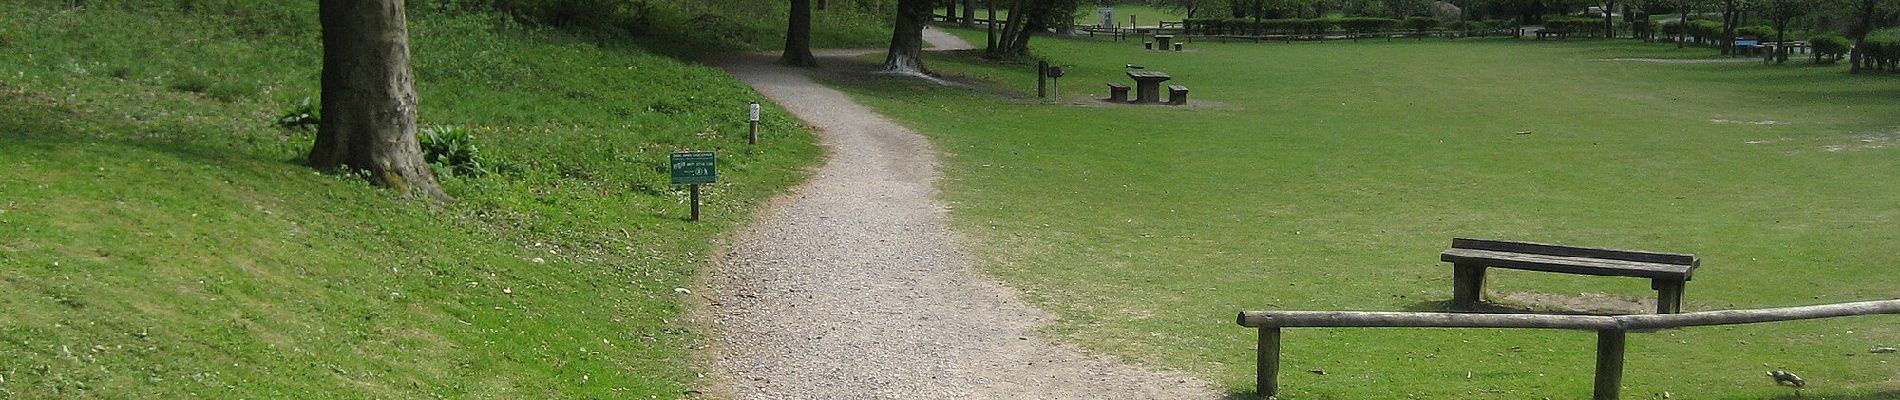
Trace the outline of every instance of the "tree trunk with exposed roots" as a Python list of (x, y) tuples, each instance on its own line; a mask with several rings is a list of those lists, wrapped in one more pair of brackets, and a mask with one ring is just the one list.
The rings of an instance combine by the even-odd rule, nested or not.
[(923, 45), (922, 32), (931, 13), (932, 2), (928, 0), (899, 0), (890, 48), (882, 69), (886, 72), (906, 74), (929, 74), (922, 61)]
[(347, 170), (365, 173), (372, 183), (408, 194), (421, 194), (438, 201), (447, 202), (453, 200), (442, 191), (423, 158), (416, 135), (417, 96), (414, 90), (403, 0), (321, 0), (319, 9), (324, 58), (321, 81), (321, 103), (323, 116), (309, 161), (313, 167), (323, 170)]
[(812, 14), (810, 0), (791, 0), (791, 7), (785, 46), (781, 56), (781, 62), (792, 66), (805, 67), (816, 67), (818, 64), (811, 50), (810, 39), (812, 28), (811, 24)]

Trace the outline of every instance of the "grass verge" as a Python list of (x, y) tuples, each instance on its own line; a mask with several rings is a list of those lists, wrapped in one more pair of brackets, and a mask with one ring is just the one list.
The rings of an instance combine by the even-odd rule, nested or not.
[[(297, 162), (310, 146), (311, 132), (273, 127), (280, 111), (317, 92), (319, 57), (314, 2), (276, 3), (263, 9), (71, 8), (58, 4), (0, 4), (0, 103), (0, 308), (0, 398), (125, 397), (286, 398), (320, 393), (341, 398), (673, 398), (685, 396), (697, 376), (687, 354), (703, 340), (697, 326), (681, 319), (692, 296), (678, 293), (708, 260), (713, 240), (744, 221), (766, 197), (795, 183), (819, 153), (811, 134), (768, 104), (761, 145), (745, 145), (744, 105), (758, 95), (720, 71), (560, 32), (522, 27), (493, 14), (411, 11), (411, 34), (423, 125), (459, 125), (471, 131), (497, 173), (479, 177), (439, 176), (458, 203), (437, 207), (371, 188), (355, 177), (317, 174)], [(707, 221), (686, 223), (685, 190), (667, 184), (666, 154), (685, 149), (720, 151), (722, 182), (708, 187)]]

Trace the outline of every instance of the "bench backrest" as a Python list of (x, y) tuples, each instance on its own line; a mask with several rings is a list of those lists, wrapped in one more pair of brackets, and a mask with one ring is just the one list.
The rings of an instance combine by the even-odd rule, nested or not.
[(1525, 242), (1461, 238), (1454, 238), (1451, 248), (1508, 252), (1570, 257), (1582, 257), (1628, 261), (1693, 266), (1699, 266), (1699, 259), (1696, 255), (1578, 247)]

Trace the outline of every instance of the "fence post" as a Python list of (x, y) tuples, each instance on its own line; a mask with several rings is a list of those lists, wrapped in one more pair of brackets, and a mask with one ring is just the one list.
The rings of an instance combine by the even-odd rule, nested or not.
[(1626, 330), (1598, 330), (1597, 360), (1595, 376), (1593, 400), (1619, 400), (1620, 392), (1626, 341)]
[(1261, 326), (1259, 330), (1257, 349), (1257, 393), (1260, 399), (1271, 398), (1277, 394), (1277, 376), (1279, 369), (1280, 343), (1281, 329), (1276, 326)]

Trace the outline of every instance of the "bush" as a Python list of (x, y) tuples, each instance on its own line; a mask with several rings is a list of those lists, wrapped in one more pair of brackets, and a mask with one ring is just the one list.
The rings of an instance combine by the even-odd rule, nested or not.
[(1384, 18), (1362, 17), (1350, 17), (1348, 18), (1340, 18), (1338, 23), (1341, 28), (1349, 32), (1356, 33), (1365, 33), (1389, 30), (1400, 25), (1400, 21), (1394, 19)]
[(1833, 63), (1846, 56), (1853, 43), (1842, 36), (1830, 34), (1813, 36), (1809, 40), (1817, 63)]
[(1437, 18), (1418, 16), (1412, 17), (1408, 17), (1403, 21), (1403, 25), (1408, 29), (1421, 33), (1437, 27), (1441, 24)]
[(457, 176), (480, 176), (486, 173), (481, 156), (475, 143), (475, 138), (466, 130), (452, 124), (442, 126), (433, 126), (422, 129), (418, 137), (426, 162), (446, 168)]
[(1900, 69), (1900, 28), (1889, 28), (1870, 33), (1865, 39), (1865, 56), (1870, 58), (1874, 64), (1874, 69), (1879, 69), (1883, 66), (1889, 70)]
[(1738, 27), (1735, 32), (1737, 37), (1747, 37), (1751, 36), (1760, 39), (1767, 39), (1775, 36), (1775, 30), (1769, 26), (1751, 26), (1747, 27)]
[(1602, 19), (1580, 18), (1551, 17), (1546, 19), (1544, 25), (1547, 30), (1562, 32), (1577, 33), (1586, 33), (1600, 31), (1602, 26)]

